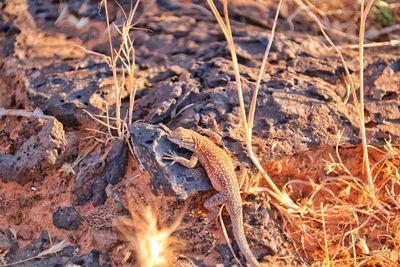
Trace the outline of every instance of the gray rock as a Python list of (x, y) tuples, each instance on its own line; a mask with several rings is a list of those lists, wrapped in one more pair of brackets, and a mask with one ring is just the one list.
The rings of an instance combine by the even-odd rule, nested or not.
[(4, 253), (9, 250), (10, 250), (12, 246), (12, 242), (9, 241), (6, 236), (1, 233), (0, 234), (0, 253)]
[(73, 207), (67, 207), (63, 208), (59, 207), (53, 214), (52, 218), (53, 222), (54, 225), (58, 228), (68, 230), (77, 230), (79, 227), (81, 219), (81, 217), (77, 210)]
[(162, 195), (175, 196), (179, 199), (185, 199), (198, 192), (208, 190), (212, 188), (204, 169), (199, 165), (193, 169), (189, 169), (177, 164), (170, 165), (169, 162), (162, 159), (163, 154), (175, 151), (180, 155), (189, 158), (191, 153), (170, 142), (167, 138), (167, 133), (162, 126), (156, 126), (140, 122), (134, 124), (130, 127), (131, 139), (134, 151), (143, 168), (148, 171), (151, 177), (151, 184), (153, 192), (157, 195)]
[(105, 189), (108, 184), (115, 184), (121, 180), (125, 172), (126, 164), (128, 157), (128, 151), (126, 143), (118, 139), (115, 139), (105, 148), (98, 146), (97, 150), (86, 157), (80, 162), (78, 171), (72, 190), (72, 202), (76, 205), (85, 205), (89, 200), (93, 200), (93, 205), (97, 205), (104, 204), (107, 198)]
[(0, 154), (0, 176), (4, 182), (13, 181), (22, 184), (35, 180), (40, 180), (46, 173), (49, 169), (60, 166), (64, 160), (71, 157), (71, 155), (76, 154), (77, 142), (72, 136), (68, 139), (65, 134), (62, 124), (54, 118), (52, 119), (37, 119), (20, 125), (19, 138), (28, 138), (11, 154)]

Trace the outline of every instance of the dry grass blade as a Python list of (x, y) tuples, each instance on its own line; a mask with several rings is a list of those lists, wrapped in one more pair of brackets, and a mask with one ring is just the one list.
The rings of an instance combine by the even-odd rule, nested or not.
[[(244, 133), (245, 132), (247, 153), (249, 157), (258, 170), (263, 176), (274, 193), (273, 195), (279, 203), (284, 205), (290, 209), (295, 212), (301, 212), (301, 208), (292, 201), (288, 195), (280, 190), (275, 184), (266, 172), (255, 155), (252, 149), (251, 136), (251, 132), (247, 121), (242, 89), (241, 80), (238, 61), (230, 24), (227, 4), (227, 0), (223, 0), (223, 7), (225, 22), (222, 18), (217, 9), (213, 1), (214, 0), (207, 0), (208, 3), (225, 37), (231, 54), (232, 62), (234, 70), (236, 85), (240, 108), (239, 115)], [(271, 42), (273, 36), (271, 36)]]
[(369, 0), (365, 9), (364, 8), (364, 1), (361, 1), (361, 13), (362, 15), (360, 23), (359, 38), (359, 52), (360, 74), (359, 72), (360, 78), (360, 93), (359, 100), (360, 104), (358, 112), (359, 112), (360, 129), (360, 133), (362, 141), (363, 153), (364, 170), (369, 186), (370, 194), (374, 195), (374, 185), (370, 167), (369, 160), (367, 142), (365, 123), (364, 104), (364, 47), (363, 49), (364, 41), (365, 25), (367, 16), (372, 5), (375, 0)]
[(55, 118), (54, 117), (46, 115), (44, 115), (42, 111), (40, 109), (36, 109), (32, 112), (27, 111), (19, 109), (7, 109), (0, 107), (0, 119), (4, 116), (18, 116), (30, 118), (40, 118), (45, 119), (52, 120)]
[(223, 221), (222, 215), (222, 211), (224, 206), (223, 204), (220, 208), (219, 213), (218, 215), (223, 232), (224, 237), (227, 242), (229, 248), (232, 254), (239, 265), (239, 266), (243, 267), (242, 266), (240, 262), (240, 261), (235, 254), (227, 233), (225, 225)]
[(19, 261), (11, 263), (6, 264), (4, 265), (0, 265), (1, 267), (10, 266), (20, 265), (20, 264), (39, 258), (41, 258), (48, 255), (56, 253), (61, 251), (68, 246), (70, 246), (70, 244), (67, 240), (63, 240), (38, 254), (38, 255)]
[[(108, 137), (106, 142), (111, 138), (117, 138), (127, 143), (131, 155), (134, 156), (134, 152), (130, 142), (130, 135), (128, 126), (132, 124), (133, 118), (133, 109), (137, 88), (137, 84), (135, 68), (135, 50), (133, 46), (134, 41), (129, 34), (135, 24), (133, 20), (140, 1), (136, 1), (134, 6), (132, 6), (128, 15), (124, 11), (119, 3), (115, 2), (121, 9), (125, 19), (122, 25), (118, 26), (114, 24), (112, 29), (110, 26), (108, 7), (108, 0), (102, 0), (99, 4), (99, 11), (104, 6), (106, 17), (107, 28), (109, 39), (110, 56), (86, 50), (88, 49), (82, 48), (87, 52), (102, 57), (104, 61), (108, 64), (112, 71), (112, 86), (114, 95), (115, 111), (115, 117), (110, 117), (109, 107), (107, 102), (104, 101), (106, 116), (92, 114), (85, 110), (86, 113), (99, 124), (106, 127), (108, 131)], [(129, 105), (126, 114), (121, 114), (122, 110), (122, 97), (125, 89), (129, 96)], [(118, 48), (114, 49), (112, 41), (111, 29), (119, 35), (120, 39), (120, 43)], [(151, 2), (144, 8), (147, 9)], [(119, 69), (118, 65), (123, 65)], [(122, 75), (118, 75), (119, 71)]]
[(68, 241), (64, 240), (60, 241), (62, 242), (57, 243), (48, 249), (38, 254), (36, 257), (43, 257), (50, 254), (56, 253), (63, 250), (66, 247), (70, 245)]
[(320, 205), (321, 212), (322, 224), (324, 236), (324, 246), (325, 254), (324, 265), (329, 266), (330, 266), (329, 249), (327, 236), (326, 229), (325, 219), (324, 210), (324, 204), (322, 201)]
[(271, 48), (274, 37), (277, 21), (282, 4), (283, 0), (280, 0), (278, 5), (273, 24), (269, 40), (263, 56), (263, 58), (256, 84), (253, 94), (252, 100), (250, 108), (248, 117), (249, 137), (252, 138), (252, 130), (254, 122), (254, 117), (258, 92), (263, 74), (265, 73), (265, 68), (270, 50)]
[(80, 156), (78, 156), (74, 162), (72, 164), (66, 163), (63, 164), (58, 171), (63, 174), (65, 175), (69, 175), (70, 174), (75, 175), (75, 168), (88, 154), (92, 152), (92, 150), (98, 145), (95, 143), (88, 149), (84, 155)]
[[(128, 242), (137, 255), (137, 265), (152, 267), (169, 266), (173, 260), (173, 256), (177, 248), (181, 245), (177, 239), (171, 235), (179, 228), (183, 218), (184, 212), (181, 212), (171, 225), (167, 227), (163, 227), (155, 207), (151, 206), (144, 206), (140, 203), (135, 203), (134, 207), (132, 202), (128, 206), (131, 217), (121, 217), (114, 221), (114, 226), (121, 234), (122, 239)], [(186, 211), (186, 207), (182, 210)]]
[(230, 27), (227, 10), (227, 2), (228, 1), (224, 0), (224, 6), (225, 18), (228, 24), (225, 23), (212, 0), (207, 0), (208, 3), (214, 15), (217, 20), (227, 41), (229, 49), (231, 54), (234, 71), (238, 96), (239, 100), (240, 109), (240, 113), (239, 115), (241, 119), (243, 125), (243, 129), (247, 138), (248, 135), (248, 128), (244, 103), (243, 95), (242, 91), (241, 80), (238, 62), (235, 48), (233, 38)]
[[(400, 44), (400, 40), (388, 40), (390, 41), (376, 42), (375, 42), (364, 44), (364, 48), (369, 48), (387, 46), (399, 46)], [(336, 46), (339, 48), (358, 49), (359, 49), (359, 44), (350, 44), (348, 45), (344, 45)]]
[(348, 88), (352, 90), (347, 90), (347, 94), (344, 100), (344, 103), (347, 103), (351, 93), (353, 97), (354, 101), (354, 103), (357, 109), (359, 108), (359, 104), (357, 99), (355, 85), (348, 69), (347, 64), (340, 50), (339, 49), (333, 42), (325, 30), (325, 26), (321, 23), (317, 16), (312, 12), (308, 6), (304, 4), (302, 0), (295, 0), (296, 3), (305, 10), (310, 17), (314, 20), (315, 20), (319, 27), (322, 33), (330, 45), (335, 49), (339, 56), (341, 60), (346, 73), (347, 79), (348, 77), (350, 87)]
[(0, 250), (0, 261), (2, 265), (6, 265), (6, 261), (5, 258), (9, 251), (10, 250)]
[(110, 128), (110, 135), (112, 135), (111, 133), (111, 129), (113, 130), (117, 130), (117, 127), (116, 126), (112, 126), (110, 122), (109, 123), (109, 119), (107, 119), (107, 122), (103, 122), (103, 121), (97, 118), (95, 118), (99, 115), (94, 115), (89, 112), (85, 110), (82, 110), (87, 114), (94, 120), (100, 124), (108, 128), (109, 130)]

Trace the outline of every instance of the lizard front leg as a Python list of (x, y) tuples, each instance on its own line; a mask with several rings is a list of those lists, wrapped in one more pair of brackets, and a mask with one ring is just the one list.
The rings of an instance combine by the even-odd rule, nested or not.
[(199, 126), (196, 128), (198, 132), (209, 137), (214, 143), (220, 145), (220, 146), (223, 145), (222, 141), (222, 137), (218, 134), (217, 133), (212, 131), (213, 130), (206, 129)]
[(187, 159), (183, 157), (178, 156), (175, 152), (171, 152), (167, 154), (164, 154), (163, 159), (168, 160), (172, 160), (172, 163), (170, 164), (174, 164), (176, 162), (190, 169), (195, 167), (198, 161), (198, 159), (196, 155), (194, 153), (192, 154), (190, 159)]
[(208, 223), (209, 223), (214, 219), (216, 218), (219, 212), (219, 206), (223, 204), (229, 199), (228, 196), (222, 193), (218, 193), (213, 196), (205, 201), (204, 203), (204, 207), (211, 212), (209, 213), (208, 218)]

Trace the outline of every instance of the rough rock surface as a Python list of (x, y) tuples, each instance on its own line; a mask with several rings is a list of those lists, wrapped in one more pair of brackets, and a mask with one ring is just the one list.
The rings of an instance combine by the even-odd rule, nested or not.
[(163, 155), (172, 151), (181, 151), (183, 156), (190, 157), (191, 152), (186, 151), (182, 149), (178, 149), (178, 146), (170, 142), (167, 138), (167, 134), (163, 127), (139, 122), (132, 125), (130, 129), (132, 143), (135, 153), (144, 169), (150, 172), (151, 178), (151, 183), (153, 191), (159, 195), (164, 195), (177, 196), (178, 199), (186, 199), (191, 195), (200, 191), (204, 191), (212, 188), (204, 169), (200, 165), (193, 169), (189, 169), (177, 164), (170, 165), (170, 162), (162, 160)]
[(56, 227), (61, 228), (67, 230), (77, 230), (79, 227), (80, 222), (81, 218), (80, 215), (77, 210), (73, 207), (67, 207), (63, 208), (59, 207), (53, 214), (53, 223)]
[[(278, 262), (284, 266), (296, 266), (299, 264), (292, 253), (293, 253), (293, 245), (283, 232), (281, 227), (277, 212), (271, 209), (268, 198), (266, 196), (258, 195), (259, 196), (249, 195), (244, 197), (244, 201), (252, 204), (243, 204), (244, 212), (244, 224), (246, 235), (246, 237), (253, 252), (257, 258), (263, 259), (263, 263), (267, 266), (276, 266)], [(231, 255), (228, 245), (220, 245), (215, 248), (221, 255), (224, 260), (224, 266), (230, 266), (234, 265), (236, 261)], [(236, 255), (241, 255), (240, 251), (234, 241), (233, 245)], [(224, 220), (228, 226), (230, 224), (229, 216), (225, 212)], [(228, 232), (228, 236), (233, 236), (233, 233)]]
[(12, 246), (12, 242), (8, 240), (4, 234), (0, 233), (0, 253), (6, 253), (4, 252), (9, 251)]
[(98, 146), (97, 150), (83, 159), (79, 164), (79, 169), (75, 179), (75, 182), (72, 189), (72, 201), (74, 205), (81, 205), (85, 204), (90, 200), (92, 200), (94, 206), (102, 204), (107, 200), (105, 189), (108, 184), (115, 184), (121, 180), (125, 172), (128, 155), (128, 149), (124, 141), (118, 139), (114, 139), (106, 147)]
[[(138, 31), (134, 32), (138, 68), (137, 72), (140, 79), (135, 110), (135, 119), (144, 119), (149, 123), (164, 123), (173, 129), (178, 126), (193, 127), (197, 125), (217, 131), (224, 137), (225, 145), (241, 159), (245, 159), (236, 142), (243, 142), (238, 115), (238, 103), (229, 53), (218, 25), (209, 16), (190, 5), (186, 8), (162, 0), (142, 15), (141, 24), (150, 31)], [(352, 100), (345, 105), (346, 85), (343, 79), (344, 70), (337, 55), (317, 38), (286, 33), (277, 33), (272, 47), (268, 66), (263, 78), (257, 103), (254, 133), (254, 144), (256, 152), (262, 160), (272, 159), (325, 144), (335, 144), (337, 131), (344, 129), (344, 137), (358, 143), (358, 119)], [(114, 104), (107, 78), (112, 74), (100, 57), (84, 55), (81, 50), (66, 49), (60, 56), (63, 60), (49, 62), (38, 58), (47, 58), (36, 48), (26, 55), (19, 51), (25, 51), (19, 42), (15, 48), (19, 60), (4, 60), (0, 77), (8, 84), (13, 81), (8, 77), (17, 77), (22, 93), (8, 90), (18, 104), (38, 106), (67, 125), (75, 125), (88, 119), (82, 109), (95, 112), (104, 111), (104, 103)], [(400, 96), (397, 80), (400, 76), (396, 52), (392, 49), (382, 49), (377, 53), (365, 53), (366, 111), (369, 141), (374, 144), (382, 144), (390, 135), (394, 142), (400, 138), (398, 100)], [(233, 20), (233, 33), (237, 46), (246, 104), (248, 107), (264, 50), (270, 34), (263, 27), (269, 24), (270, 6), (251, 2), (247, 4), (236, 2), (230, 6), (233, 16), (247, 22), (246, 24)], [(57, 18), (40, 14), (55, 8), (41, 3), (39, 6), (25, 11), (24, 15), (37, 22), (36, 28), (20, 21), (12, 22), (9, 26), (8, 37), (14, 36), (18, 39), (29, 40), (42, 29), (46, 29), (44, 36), (51, 39), (49, 29), (53, 29)], [(58, 21), (56, 25), (60, 28), (57, 39), (66, 40), (57, 44), (66, 48), (88, 42), (96, 31), (69, 28)], [(359, 66), (352, 60), (358, 55), (353, 50), (343, 50), (344, 55), (355, 81)], [(69, 4), (70, 11), (93, 16), (89, 7), (81, 9)], [(17, 16), (22, 14), (14, 14), (8, 5), (4, 11), (10, 16)], [(242, 10), (251, 10), (255, 15), (250, 18)], [(39, 59), (31, 66), (26, 57)], [(39, 39), (28, 47), (37, 47), (42, 43)], [(62, 50), (52, 47), (48, 52)]]
[[(139, 7), (145, 14), (138, 13), (139, 29), (134, 32), (138, 81), (138, 89), (134, 109), (134, 120), (142, 120), (130, 129), (135, 151), (145, 170), (150, 173), (152, 189), (160, 195), (172, 195), (182, 199), (194, 196), (188, 229), (180, 238), (194, 243), (187, 248), (191, 255), (198, 253), (193, 261), (199, 265), (216, 262), (211, 260), (215, 251), (203, 258), (213, 247), (215, 239), (204, 230), (201, 207), (206, 194), (195, 194), (210, 187), (202, 166), (190, 171), (177, 164), (170, 166), (160, 158), (171, 150), (188, 157), (190, 153), (180, 149), (166, 140), (164, 129), (150, 124), (162, 123), (172, 129), (180, 126), (190, 128), (198, 126), (210, 129), (222, 135), (225, 148), (241, 165), (250, 164), (244, 152), (244, 139), (239, 118), (238, 100), (230, 57), (224, 37), (214, 18), (210, 15), (205, 1), (194, 1), (196, 5), (165, 0), (157, 0), (149, 8)], [(53, 115), (65, 126), (84, 127), (89, 119), (84, 110), (94, 113), (104, 113), (105, 102), (111, 107), (114, 102), (110, 82), (111, 71), (101, 58), (84, 52), (78, 45), (102, 53), (107, 52), (108, 45), (104, 15), (98, 16), (97, 1), (67, 1), (61, 15), (58, 1), (13, 0), (0, 3), (0, 106), (5, 107), (32, 109), (39, 107), (47, 114)], [(289, 14), (282, 13), (258, 97), (253, 142), (255, 152), (262, 161), (279, 158), (324, 144), (335, 144), (337, 132), (344, 129), (345, 142), (358, 143), (358, 120), (352, 97), (345, 105), (346, 87), (343, 77), (343, 68), (337, 55), (318, 38), (298, 32), (285, 31)], [(82, 215), (81, 228), (65, 237), (83, 247), (82, 232), (101, 231), (107, 238), (112, 230), (111, 223), (118, 214), (109, 209), (115, 201), (106, 194), (106, 185), (120, 182), (126, 163), (127, 147), (112, 143), (110, 151), (101, 147), (81, 161), (77, 176), (70, 184), (66, 177), (51, 176), (61, 180), (34, 184), (43, 187), (42, 191), (17, 194), (9, 200), (10, 192), (0, 192), (0, 207), (12, 226), (19, 227), (28, 221), (26, 211), (32, 209), (41, 210), (40, 202), (53, 207), (69, 194), (72, 186), (72, 200)], [(365, 49), (366, 123), (369, 142), (379, 147), (389, 135), (394, 143), (400, 141), (399, 82), (400, 78), (399, 51), (390, 47)], [(246, 107), (249, 105), (265, 47), (270, 37), (270, 29), (276, 6), (276, 1), (245, 1), (231, 0), (229, 4), (233, 33), (236, 44)], [(269, 257), (274, 254), (286, 259), (286, 248), (296, 254), (281, 232), (280, 221), (276, 221), (266, 199), (247, 197), (250, 204), (245, 206), (245, 224), (258, 226), (245, 228), (257, 255)], [(88, 238), (98, 251), (86, 251), (81, 257), (76, 246), (68, 247), (56, 255), (36, 261), (29, 262), (29, 266), (64, 266), (70, 264), (86, 266), (106, 266), (114, 262), (110, 255), (119, 251), (121, 260), (126, 256), (113, 241), (103, 243)], [(43, 226), (35, 221), (36, 228), (17, 232), (17, 241), (10, 232), (0, 238), (0, 249), (10, 249), (5, 259), (8, 263), (27, 258), (49, 247), (50, 239), (46, 232), (35, 241)], [(358, 63), (356, 51), (342, 49), (357, 88)], [(218, 259), (231, 265), (235, 263), (226, 245), (217, 245), (216, 249), (222, 254)], [(16, 147), (0, 147), (3, 161), (16, 163), (13, 159)], [(118, 6), (111, 4), (110, 17), (118, 26), (123, 15), (118, 10)], [(18, 247), (19, 238), (30, 243), (25, 249)], [(127, 177), (132, 187), (137, 186), (136, 180)], [(282, 265), (291, 266), (298, 265), (288, 260)], [(54, 185), (54, 191), (46, 189), (46, 184)], [(52, 228), (61, 236), (66, 231)], [(129, 9), (130, 1), (121, 1)], [(87, 204), (91, 199), (96, 207)]]
[(114, 248), (118, 241), (116, 233), (104, 230), (95, 230), (93, 234), (93, 246), (99, 251), (101, 251), (107, 253)]
[[(24, 184), (30, 181), (43, 179), (47, 171), (53, 168), (57, 168), (66, 159), (77, 152), (76, 147), (76, 143), (73, 138), (68, 140), (65, 134), (62, 124), (55, 119), (36, 119), (24, 121), (17, 127), (12, 129), (6, 128), (0, 130), (2, 135), (9, 138), (18, 138), (16, 147), (10, 149), (9, 153), (0, 153), (0, 177), (4, 182), (13, 181)], [(68, 149), (68, 146), (73, 146), (73, 149)], [(11, 121), (8, 117), (3, 119)]]
[[(36, 24), (31, 13), (36, 11), (40, 13), (46, 10), (40, 9), (35, 5), (28, 9), (24, 0), (17, 0), (5, 6), (3, 13), (12, 18), (25, 18), (22, 20), (14, 19), (8, 27), (15, 30), (6, 31), (6, 36), (10, 41), (15, 37), (14, 51), (15, 57), (5, 57), (0, 59), (0, 79), (3, 83), (0, 96), (8, 96), (0, 98), (0, 105), (4, 107), (10, 107), (11, 105), (40, 107), (46, 114), (54, 116), (66, 126), (76, 126), (88, 119), (83, 109), (93, 112), (104, 111), (106, 102), (109, 106), (115, 103), (108, 80), (112, 73), (101, 56), (87, 56), (81, 47), (83, 43), (77, 38), (73, 38), (61, 32), (46, 32), (40, 29)], [(38, 20), (57, 19), (53, 17), (39, 17)], [(54, 55), (60, 58), (54, 61)]]

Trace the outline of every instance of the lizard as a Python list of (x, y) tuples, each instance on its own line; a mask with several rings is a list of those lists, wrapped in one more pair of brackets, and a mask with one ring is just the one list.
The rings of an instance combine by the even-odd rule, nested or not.
[(180, 127), (169, 133), (167, 138), (172, 142), (184, 148), (193, 152), (190, 159), (179, 156), (173, 152), (164, 155), (163, 159), (172, 160), (172, 164), (176, 162), (188, 168), (194, 168), (198, 161), (203, 165), (214, 189), (219, 192), (204, 202), (205, 208), (210, 211), (209, 218), (215, 218), (219, 211), (219, 206), (225, 204), (232, 223), (234, 237), (241, 251), (249, 264), (253, 267), (259, 267), (260, 265), (256, 258), (251, 251), (245, 236), (243, 222), (243, 210), (239, 184), (241, 184), (236, 175), (233, 161), (226, 151), (218, 146), (210, 139), (192, 130)]

